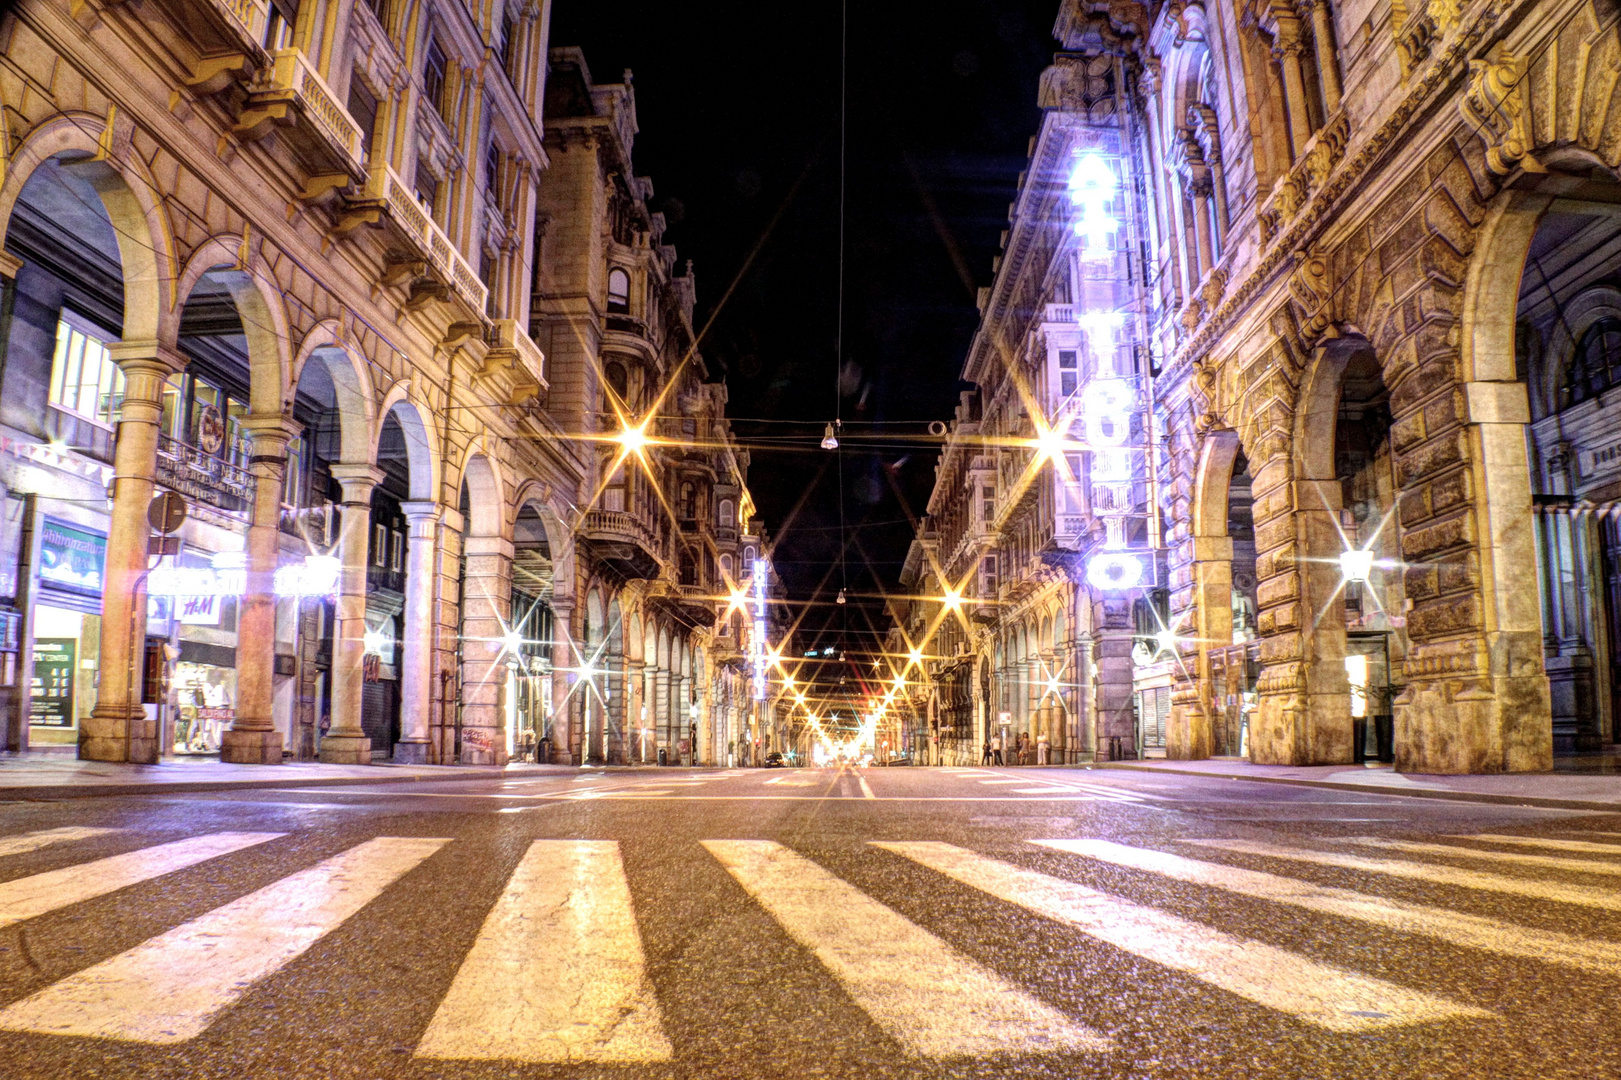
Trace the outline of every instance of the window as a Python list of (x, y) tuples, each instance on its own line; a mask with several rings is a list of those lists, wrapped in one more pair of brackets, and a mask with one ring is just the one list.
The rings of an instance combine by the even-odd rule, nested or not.
[(607, 310), (611, 313), (629, 314), (629, 304), (629, 275), (624, 269), (615, 268), (609, 271), (608, 281)]
[(517, 36), (516, 19), (510, 1), (503, 13), (498, 49), (503, 69), (514, 83), (518, 80), (518, 75), (516, 63), (517, 57), (516, 42)]
[(680, 558), (680, 584), (684, 586), (696, 586), (698, 582), (696, 562), (691, 554), (684, 552)]
[(717, 525), (722, 528), (731, 528), (736, 526), (736, 510), (734, 501), (728, 499), (720, 501), (717, 518)]
[(693, 521), (696, 516), (696, 486), (692, 481), (682, 482), (680, 490), (679, 510), (680, 518), (684, 521)]
[(400, 531), (391, 531), (391, 541), (390, 568), (395, 572), (401, 572), (404, 568), (404, 546), (405, 534)]
[(448, 111), (445, 99), (447, 58), (436, 40), (430, 38), (426, 52), (422, 83), (424, 96), (443, 117)]
[(1058, 354), (1058, 363), (1060, 371), (1060, 397), (1067, 397), (1075, 393), (1078, 383), (1078, 363), (1076, 350), (1061, 350)]
[(369, 155), (370, 147), (377, 122), (378, 112), (378, 100), (364, 83), (357, 70), (351, 73), (348, 102), (348, 112), (355, 121), (361, 132), (364, 155)]
[(388, 529), (382, 524), (373, 524), (372, 557), (373, 565), (380, 568), (387, 566), (388, 544)]
[(488, 147), (485, 166), (485, 187), (492, 205), (497, 209), (501, 209), (501, 202), (499, 188), (499, 178), (501, 155), (499, 147), (492, 139)]
[(724, 554), (720, 556), (720, 564), (721, 572), (724, 578), (730, 579), (733, 567), (732, 559), (730, 555)]
[(438, 180), (433, 174), (425, 160), (419, 159), (415, 172), (414, 185), (419, 202), (425, 207), (431, 216), (436, 212), (439, 184)]
[(996, 516), (994, 487), (987, 485), (982, 485), (980, 490), (982, 520), (988, 526), (994, 522)]
[(614, 472), (603, 492), (602, 506), (605, 511), (622, 512), (626, 509), (625, 475), (622, 468)]
[(1592, 323), (1583, 333), (1575, 350), (1565, 388), (1566, 404), (1572, 405), (1599, 395), (1621, 380), (1621, 318), (1606, 315)]
[(272, 53), (290, 47), (293, 30), (296, 24), (297, 10), (297, 0), (275, 0), (272, 4), (267, 18), (263, 43), (265, 48)]
[(296, 508), (304, 508), (308, 495), (309, 479), (306, 470), (306, 445), (302, 435), (289, 440), (287, 447), (287, 456), (284, 475), (282, 500), (285, 507)]
[(110, 358), (106, 341), (85, 322), (64, 311), (59, 319), (50, 393), (51, 405), (110, 428), (116, 421), (125, 391), (125, 375)]
[(981, 594), (983, 598), (992, 599), (996, 596), (998, 587), (997, 572), (997, 556), (991, 555), (983, 558), (981, 566)]
[(604, 376), (609, 386), (621, 402), (628, 402), (628, 373), (624, 365), (617, 361), (611, 361), (604, 367)]

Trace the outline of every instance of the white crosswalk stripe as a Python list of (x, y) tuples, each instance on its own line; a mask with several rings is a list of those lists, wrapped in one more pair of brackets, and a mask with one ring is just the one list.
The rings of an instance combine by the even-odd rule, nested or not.
[(531, 845), (487, 919), (415, 1052), (420, 1058), (497, 1059), (542, 1063), (585, 1061), (624, 1063), (662, 1061), (671, 1058), (671, 1045), (663, 1033), (661, 1015), (645, 973), (643, 956), (617, 843), (609, 841), (537, 840)]
[(0, 928), (100, 896), (224, 855), (275, 839), (285, 834), (264, 832), (223, 832), (184, 839), (0, 883)]
[(216, 1016), (260, 980), (283, 967), (370, 902), (390, 884), (450, 841), (442, 839), (380, 837), (291, 875), (43, 989), (0, 1011), (0, 1030), (94, 1037), (159, 1044), (181, 1043), (202, 1033)]
[(60, 843), (116, 833), (122, 830), (111, 828), (83, 827), (62, 827), (21, 834), (17, 836), (0, 838), (0, 857), (29, 852)]
[(1409, 879), (1436, 885), (1446, 885), (1552, 901), (1621, 912), (1621, 894), (1613, 890), (1519, 878), (1462, 869), (1440, 864), (1317, 852), (1299, 848), (1259, 842), (1235, 840), (1189, 839), (1186, 843), (1240, 853)]
[(1074, 883), (1002, 862), (945, 843), (881, 843), (876, 844), (1004, 901), (1074, 927), (1099, 940), (1160, 965), (1171, 968), (1275, 1010), (1330, 1030), (1350, 1032), (1458, 1018), (1490, 1016), (1483, 1010), (1322, 963), (1255, 940), (1243, 938)]
[(1430, 854), (1538, 868), (1560, 870), (1610, 876), (1621, 876), (1621, 864), (1585, 859), (1511, 852), (1504, 852), (1446, 844), (1440, 844), (1382, 838), (1364, 837), (1351, 840), (1357, 845), (1416, 854)]
[(1014, 986), (902, 916), (807, 859), (771, 841), (708, 841), (703, 844), (796, 942), (810, 950), (877, 1024), (916, 1056), (935, 1058), (974, 1057), (1002, 1054), (1107, 1050), (1108, 1040)]
[(1469, 840), (1506, 845), (1513, 845), (1544, 848), (1551, 850), (1600, 854), (1621, 858), (1621, 844), (1549, 838), (1516, 836), (1500, 834), (1477, 834), (1455, 837), (1451, 839)]
[(1614, 976), (1621, 975), (1621, 952), (1612, 942), (1523, 927), (1507, 922), (1216, 863), (1204, 862), (1161, 851), (1137, 848), (1102, 840), (1056, 839), (1031, 841), (1037, 845), (1181, 881), (1443, 941), (1450, 944), (1537, 961), (1544, 961)]

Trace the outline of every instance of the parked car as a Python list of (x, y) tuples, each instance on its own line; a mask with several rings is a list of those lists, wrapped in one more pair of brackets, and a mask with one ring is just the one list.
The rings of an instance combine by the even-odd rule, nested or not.
[(786, 763), (781, 752), (773, 751), (766, 754), (764, 760), (764, 767), (769, 768), (778, 768), (785, 767)]

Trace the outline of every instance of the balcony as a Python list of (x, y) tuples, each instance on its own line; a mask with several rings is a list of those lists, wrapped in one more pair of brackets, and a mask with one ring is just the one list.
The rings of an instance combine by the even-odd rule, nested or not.
[(336, 96), (299, 49), (289, 47), (271, 54), (271, 68), (252, 88), (234, 131), (249, 139), (263, 138), (275, 129), (300, 158), (308, 173), (308, 193), (333, 189), (366, 177), (362, 133)]
[(68, 448), (110, 464), (113, 459), (115, 435), (113, 429), (98, 424), (69, 412), (47, 405), (44, 416), (43, 433), (49, 441), (62, 443)]
[(183, 78), (185, 85), (198, 94), (216, 94), (234, 82), (247, 80), (265, 65), (267, 57), (261, 45), (269, 12), (268, 0), (168, 0), (175, 22), (190, 38), (200, 59), (194, 64), (190, 76)]
[(498, 401), (508, 404), (521, 405), (545, 391), (548, 387), (544, 372), (545, 364), (544, 354), (516, 319), (501, 319), (493, 324), (488, 351), (475, 381)]
[(596, 509), (586, 513), (581, 536), (596, 558), (626, 579), (654, 579), (661, 573), (660, 544), (654, 531), (636, 515), (628, 512)]
[(255, 480), (247, 470), (226, 460), (160, 433), (156, 461), (156, 480), (159, 485), (175, 491), (194, 501), (237, 516), (246, 517), (252, 514)]
[(413, 191), (386, 163), (373, 160), (365, 185), (357, 197), (350, 197), (335, 230), (342, 236), (364, 226), (381, 228), (393, 256), (383, 284), (410, 284), (411, 294), (406, 306), (414, 311), (432, 299), (459, 301), (470, 319), (482, 321), (486, 314), (487, 288), (425, 208), (417, 200)]

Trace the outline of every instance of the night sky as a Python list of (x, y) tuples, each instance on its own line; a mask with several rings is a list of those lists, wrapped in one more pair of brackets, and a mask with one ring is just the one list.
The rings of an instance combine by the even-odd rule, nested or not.
[[(594, 78), (606, 84), (633, 70), (640, 130), (635, 149), (637, 172), (650, 177), (681, 261), (692, 259), (698, 279), (697, 328), (714, 320), (700, 346), (713, 378), (726, 380), (735, 433), (752, 450), (751, 489), (777, 545), (774, 557), (793, 601), (820, 600), (803, 619), (801, 646), (825, 628), (855, 651), (872, 646), (871, 628), (884, 629), (880, 590), (894, 590), (914, 529), (907, 516), (924, 513), (940, 441), (926, 438), (928, 421), (949, 419), (956, 404), (961, 364), (978, 320), (973, 293), (991, 279), (991, 262), (1038, 117), (1036, 83), (1056, 48), (1054, 0), (894, 0), (849, 6), (844, 371), (837, 369), (840, 6), (835, 0), (779, 5), (713, 0), (697, 3), (554, 0), (551, 43), (582, 46)], [(822, 452), (816, 444), (838, 407), (846, 424), (841, 453)], [(851, 603), (838, 608), (841, 504), (848, 546), (843, 567)]]

